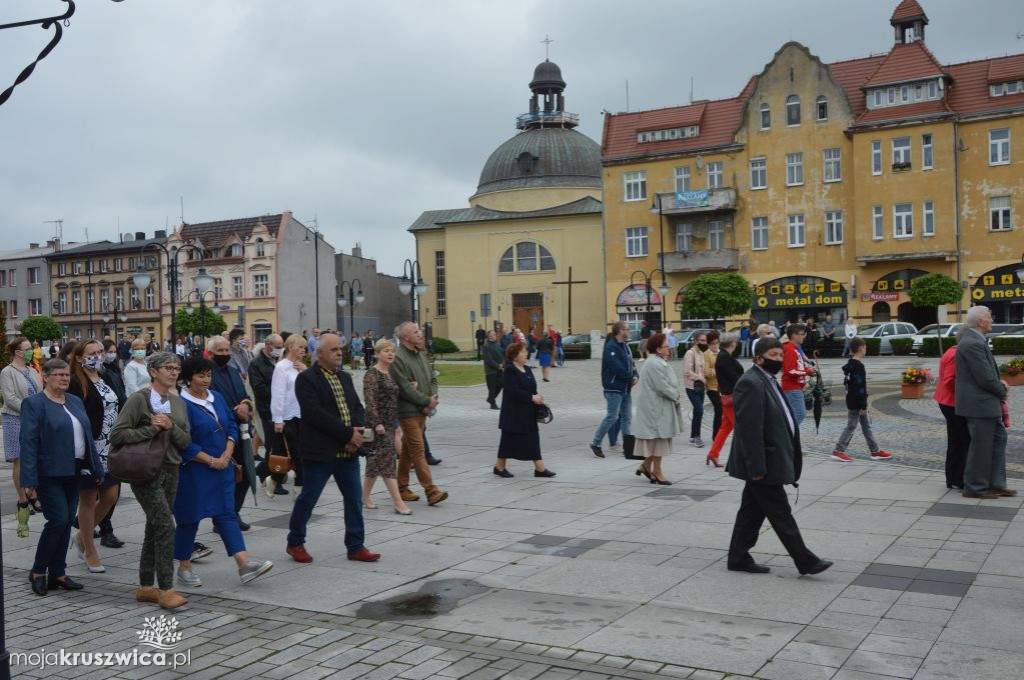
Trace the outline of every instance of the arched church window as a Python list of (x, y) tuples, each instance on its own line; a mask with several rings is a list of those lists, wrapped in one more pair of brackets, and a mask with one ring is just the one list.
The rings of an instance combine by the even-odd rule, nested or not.
[(504, 251), (499, 263), (499, 273), (550, 271), (555, 271), (555, 261), (549, 250), (543, 246), (531, 241), (522, 241)]

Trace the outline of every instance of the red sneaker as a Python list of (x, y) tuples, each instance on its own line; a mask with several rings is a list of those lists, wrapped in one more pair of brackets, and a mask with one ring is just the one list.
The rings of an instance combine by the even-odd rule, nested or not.
[(313, 561), (313, 557), (308, 553), (304, 547), (305, 546), (287, 546), (286, 551), (288, 555), (292, 557), (296, 561), (302, 563), (310, 563)]
[(381, 555), (370, 551), (366, 548), (362, 546), (357, 552), (347, 554), (348, 559), (353, 561), (374, 562), (380, 559)]
[(834, 451), (831, 455), (832, 459), (843, 462), (851, 462), (852, 458), (842, 452)]
[(888, 453), (883, 450), (876, 451), (870, 454), (872, 460), (883, 460), (891, 458), (892, 454)]

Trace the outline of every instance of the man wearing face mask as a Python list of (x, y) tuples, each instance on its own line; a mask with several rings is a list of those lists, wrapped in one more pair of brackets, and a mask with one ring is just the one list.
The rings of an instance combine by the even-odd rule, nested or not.
[(244, 382), (246, 380), (252, 358), (248, 348), (248, 343), (244, 329), (239, 328), (235, 328), (230, 331), (228, 338), (230, 345), (230, 364), (234, 366), (241, 376)]
[(791, 510), (784, 486), (790, 484), (796, 486), (803, 466), (798, 423), (775, 377), (783, 368), (783, 350), (778, 340), (770, 336), (761, 339), (756, 346), (754, 364), (737, 382), (733, 391), (735, 422), (732, 447), (726, 469), (730, 476), (746, 481), (736, 518), (727, 561), (727, 569), (757, 574), (770, 572), (769, 567), (755, 563), (749, 552), (755, 546), (761, 526), (766, 518), (793, 559), (800, 574), (819, 574), (834, 564), (819, 558), (805, 546)]
[[(273, 375), (276, 364), (283, 354), (283, 340), (281, 335), (273, 334), (266, 337), (262, 350), (257, 353), (255, 357), (249, 365), (248, 379), (254, 398), (256, 411), (265, 428), (272, 427), (273, 420), (271, 413), (271, 387)], [(282, 495), (289, 493), (280, 485), (285, 479), (285, 475), (276, 474), (271, 476), (275, 483), (273, 494)], [(265, 458), (256, 468), (262, 483), (268, 475), (267, 463)]]
[[(253, 404), (246, 391), (244, 381), (240, 373), (232, 364), (232, 357), (229, 341), (222, 336), (214, 336), (208, 341), (208, 346), (214, 366), (210, 388), (224, 397), (225, 401), (236, 417), (240, 427), (244, 425), (252, 425), (250, 416)], [(248, 486), (244, 479), (235, 486), (235, 511), (239, 512), (244, 502)], [(239, 517), (238, 522), (242, 531), (246, 531), (251, 527)], [(235, 463), (241, 463), (241, 446), (235, 450)]]

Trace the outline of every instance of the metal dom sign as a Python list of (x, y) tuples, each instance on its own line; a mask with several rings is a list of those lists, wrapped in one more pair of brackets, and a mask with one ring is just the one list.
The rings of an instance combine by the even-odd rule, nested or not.
[(814, 283), (784, 284), (767, 284), (756, 286), (752, 308), (759, 309), (845, 306), (847, 302), (846, 292), (841, 283), (835, 282), (818, 282)]
[(972, 288), (971, 297), (976, 302), (1018, 302), (1024, 300), (1024, 282), (1019, 281), (1014, 271), (996, 271), (981, 276)]

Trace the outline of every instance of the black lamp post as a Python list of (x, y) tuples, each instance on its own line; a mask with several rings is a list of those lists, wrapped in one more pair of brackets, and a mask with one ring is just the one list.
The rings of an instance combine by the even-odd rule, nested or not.
[[(204, 293), (212, 287), (213, 279), (206, 271), (202, 249), (190, 244), (184, 244), (170, 252), (164, 244), (154, 242), (140, 247), (139, 260), (136, 272), (133, 276), (134, 285), (141, 292), (148, 288), (152, 281), (152, 276), (145, 270), (145, 251), (150, 248), (161, 250), (167, 258), (168, 263), (167, 280), (170, 298), (171, 318), (170, 330), (172, 343), (176, 343), (177, 338), (176, 327), (176, 301), (178, 277), (178, 256), (186, 250), (198, 253), (200, 260), (198, 272), (195, 278), (196, 289)], [(160, 312), (163, 303), (158, 300), (158, 315), (163, 316)]]
[(1024, 284), (1024, 253), (1022, 253), (1021, 260), (1021, 265), (1017, 268), (1015, 272), (1019, 282)]
[(649, 325), (650, 323), (650, 311), (652, 287), (651, 286), (653, 275), (659, 271), (662, 275), (662, 282), (658, 289), (661, 295), (661, 320), (665, 321), (665, 299), (669, 291), (665, 276), (665, 272), (659, 268), (654, 268), (648, 273), (641, 270), (634, 271), (631, 275), (630, 286), (634, 285), (635, 276), (639, 274), (644, 278), (644, 282), (646, 294), (647, 306), (645, 315)]
[(399, 289), (402, 294), (410, 296), (410, 319), (418, 323), (416, 308), (416, 296), (422, 296), (426, 291), (428, 286), (422, 279), (420, 266), (417, 260), (406, 259), (403, 265), (403, 275), (399, 283)]
[[(340, 283), (337, 298), (337, 305), (343, 309), (348, 305), (350, 320), (349, 337), (352, 337), (354, 333), (354, 310), (355, 306), (364, 302), (365, 298), (362, 289), (361, 281), (357, 278), (353, 278), (351, 281), (345, 280)], [(345, 288), (347, 284), (351, 303), (345, 296)]]
[(102, 310), (102, 321), (107, 324), (113, 321), (113, 339), (117, 341), (117, 322), (119, 319), (122, 323), (126, 323), (128, 319), (127, 314), (121, 303), (114, 305), (108, 303)]
[(205, 300), (208, 295), (213, 295), (213, 310), (222, 311), (216, 289), (213, 289), (201, 292), (197, 289), (189, 292), (184, 301), (186, 305), (184, 309), (186, 313), (190, 315), (195, 312), (195, 308), (191, 302), (194, 295), (200, 306), (200, 339), (201, 347), (205, 349), (206, 341), (206, 329)]
[[(320, 327), (319, 304), (319, 265), (318, 248), (321, 234), (316, 223), (314, 217), (314, 228), (313, 232), (315, 272), (315, 305), (316, 309), (315, 314), (316, 322), (316, 326)], [(310, 233), (307, 227), (307, 231), (303, 240), (307, 243), (310, 241)]]

